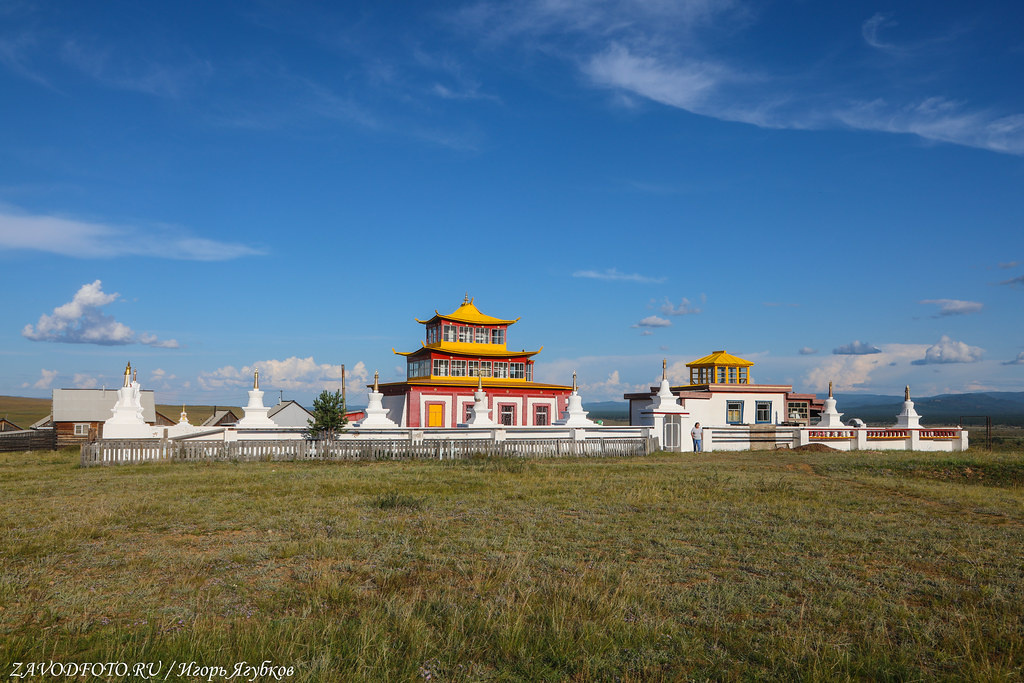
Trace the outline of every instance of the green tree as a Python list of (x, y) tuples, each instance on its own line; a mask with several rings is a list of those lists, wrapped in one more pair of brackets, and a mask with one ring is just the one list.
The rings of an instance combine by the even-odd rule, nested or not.
[(340, 390), (332, 392), (324, 389), (319, 396), (314, 400), (312, 412), (313, 418), (309, 420), (307, 433), (311, 438), (322, 439), (332, 439), (336, 433), (345, 427), (348, 421), (345, 415), (346, 409), (344, 399)]

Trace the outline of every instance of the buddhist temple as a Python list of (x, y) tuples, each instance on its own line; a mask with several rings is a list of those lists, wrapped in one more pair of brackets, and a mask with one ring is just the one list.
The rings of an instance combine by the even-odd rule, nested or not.
[(475, 392), (480, 385), (487, 396), (491, 419), (500, 426), (548, 426), (565, 410), (572, 387), (533, 382), (534, 358), (544, 347), (531, 351), (513, 351), (508, 348), (508, 329), (519, 320), (492, 317), (479, 311), (467, 294), (460, 306), (450, 314), (438, 313), (425, 320), (415, 319), (425, 327), (420, 349), (408, 352), (392, 351), (406, 358), (407, 377), (405, 381), (379, 384), (379, 392), (383, 394), (382, 404), (388, 411), (388, 416), (402, 427), (423, 428), (452, 428), (470, 421)]

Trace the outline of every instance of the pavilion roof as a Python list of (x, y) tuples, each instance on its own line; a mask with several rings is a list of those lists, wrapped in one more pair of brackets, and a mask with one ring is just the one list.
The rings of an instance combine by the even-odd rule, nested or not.
[(453, 312), (449, 314), (440, 314), (435, 308), (435, 316), (427, 320), (414, 319), (419, 323), (426, 324), (439, 319), (470, 324), (485, 325), (509, 325), (517, 322), (519, 318), (513, 320), (501, 319), (481, 313), (475, 306), (472, 299), (467, 296), (459, 307)]
[(740, 358), (731, 354), (724, 350), (720, 350), (686, 364), (686, 367), (719, 366), (749, 367), (754, 365), (753, 362)]

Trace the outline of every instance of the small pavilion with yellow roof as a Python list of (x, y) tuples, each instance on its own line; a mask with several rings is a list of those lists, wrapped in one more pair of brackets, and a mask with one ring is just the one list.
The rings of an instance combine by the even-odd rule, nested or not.
[(390, 418), (404, 427), (454, 427), (467, 422), (477, 386), (481, 385), (487, 393), (492, 417), (500, 426), (548, 426), (565, 410), (572, 387), (533, 382), (534, 357), (543, 349), (512, 351), (507, 346), (508, 328), (519, 320), (493, 317), (482, 313), (468, 295), (453, 313), (442, 314), (435, 310), (435, 315), (425, 320), (415, 318), (416, 322), (425, 326), (425, 339), (417, 350), (406, 352), (392, 351), (406, 359), (407, 377), (405, 381), (378, 385)]

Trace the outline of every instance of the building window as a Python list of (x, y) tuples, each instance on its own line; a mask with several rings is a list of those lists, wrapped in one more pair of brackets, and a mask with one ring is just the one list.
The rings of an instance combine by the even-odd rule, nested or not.
[(439, 325), (434, 324), (427, 327), (427, 343), (430, 344), (437, 343), (440, 339), (440, 334)]
[(493, 377), (498, 378), (508, 378), (509, 374), (509, 362), (493, 362)]
[(465, 406), (465, 416), (464, 423), (468, 423), (472, 417), (473, 409), (473, 404), (467, 403)]
[(739, 369), (739, 384), (748, 384), (748, 368), (743, 367)]
[(532, 383), (533, 379), (533, 363), (529, 361), (526, 365), (526, 380)]
[(467, 372), (467, 360), (459, 360), (453, 359), (451, 362), (451, 376), (456, 377), (465, 377)]
[(743, 424), (743, 401), (727, 401), (727, 413), (726, 420), (727, 424)]
[(407, 366), (408, 374), (408, 378), (413, 378), (427, 376), (430, 374), (430, 360), (418, 360), (416, 361), (409, 361)]
[(717, 383), (726, 383), (726, 367), (717, 367), (718, 375)]
[(509, 377), (512, 379), (525, 379), (525, 363), (520, 363), (514, 362), (510, 364), (510, 372)]
[(489, 336), (487, 328), (475, 328), (475, 339), (476, 343), (480, 344), (484, 344), (488, 343)]
[(500, 406), (500, 424), (506, 426), (510, 426), (514, 425), (515, 419), (515, 406), (513, 405), (506, 404)]
[(737, 383), (737, 367), (729, 367), (728, 370), (729, 379), (728, 380), (729, 383)]
[(756, 423), (764, 424), (772, 422), (772, 403), (769, 401), (756, 401), (755, 419)]
[(464, 343), (471, 343), (473, 340), (473, 329), (469, 327), (461, 326), (458, 329), (458, 341)]
[(448, 376), (448, 359), (433, 359), (433, 369), (432, 376), (444, 377)]
[(805, 420), (809, 418), (809, 408), (807, 402), (795, 401), (788, 402), (787, 412), (790, 420)]
[(86, 423), (76, 423), (74, 426), (74, 436), (88, 436), (90, 431), (90, 424)]
[(452, 342), (456, 341), (457, 335), (455, 326), (449, 325), (443, 325), (443, 340), (447, 342)]
[(545, 405), (537, 405), (535, 408), (535, 415), (534, 424), (537, 426), (545, 426), (549, 425), (549, 406)]
[(500, 328), (491, 330), (491, 344), (505, 344), (505, 330)]

